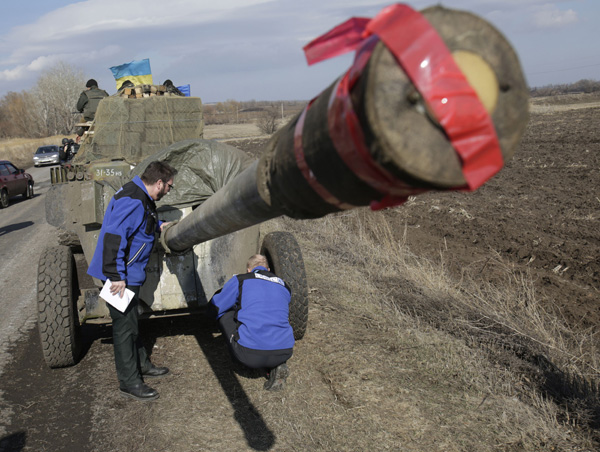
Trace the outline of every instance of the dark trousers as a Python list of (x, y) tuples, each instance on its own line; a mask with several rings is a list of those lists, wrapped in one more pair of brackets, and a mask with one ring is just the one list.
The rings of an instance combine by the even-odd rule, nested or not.
[(141, 373), (150, 369), (152, 365), (146, 352), (139, 338), (138, 317), (138, 302), (140, 286), (128, 286), (127, 288), (133, 291), (135, 295), (124, 313), (107, 304), (112, 320), (113, 339), (115, 363), (118, 379), (121, 387), (129, 387), (143, 382)]
[(233, 358), (240, 363), (250, 368), (259, 369), (263, 368), (272, 369), (285, 362), (292, 356), (292, 349), (274, 350), (256, 350), (245, 347), (237, 343), (236, 339), (237, 335), (237, 325), (234, 317), (236, 312), (232, 311), (227, 311), (219, 320), (219, 326), (222, 333), (227, 342), (229, 350)]

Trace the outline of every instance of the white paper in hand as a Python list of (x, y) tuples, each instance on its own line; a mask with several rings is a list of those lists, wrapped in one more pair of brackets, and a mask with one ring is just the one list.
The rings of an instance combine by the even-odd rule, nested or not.
[(105, 284), (102, 289), (99, 296), (109, 304), (121, 312), (125, 312), (134, 295), (134, 292), (126, 288), (122, 299), (118, 293), (115, 295), (111, 294), (110, 289), (112, 283), (108, 278)]

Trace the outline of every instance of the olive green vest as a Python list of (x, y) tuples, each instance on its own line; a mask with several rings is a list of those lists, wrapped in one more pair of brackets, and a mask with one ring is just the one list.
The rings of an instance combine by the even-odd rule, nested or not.
[(104, 98), (109, 96), (107, 92), (96, 87), (84, 92), (89, 100), (84, 107), (83, 116), (86, 121), (91, 121), (94, 119), (97, 108), (100, 101)]

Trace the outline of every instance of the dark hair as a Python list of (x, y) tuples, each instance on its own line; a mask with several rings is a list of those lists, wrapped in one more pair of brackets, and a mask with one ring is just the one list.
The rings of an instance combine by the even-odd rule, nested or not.
[(129, 80), (124, 80), (119, 89), (130, 87), (134, 87), (134, 83)]
[(98, 83), (93, 79), (89, 79), (85, 85), (87, 88), (96, 87), (98, 86)]
[(159, 180), (161, 180), (165, 183), (171, 179), (176, 175), (178, 171), (166, 162), (162, 161), (152, 161), (146, 168), (141, 176), (140, 176), (143, 182), (148, 185), (151, 185), (155, 183)]
[(173, 82), (169, 79), (168, 79), (163, 82), (164, 87), (165, 86), (173, 86)]

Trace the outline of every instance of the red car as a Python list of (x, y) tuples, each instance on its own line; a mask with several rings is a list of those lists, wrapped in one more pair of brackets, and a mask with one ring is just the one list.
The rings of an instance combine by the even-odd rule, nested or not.
[(5, 208), (9, 206), (9, 198), (20, 194), (27, 199), (31, 199), (34, 195), (33, 184), (34, 186), (34, 181), (31, 175), (25, 172), (25, 170), (16, 168), (13, 164), (5, 160), (0, 160), (0, 208)]

